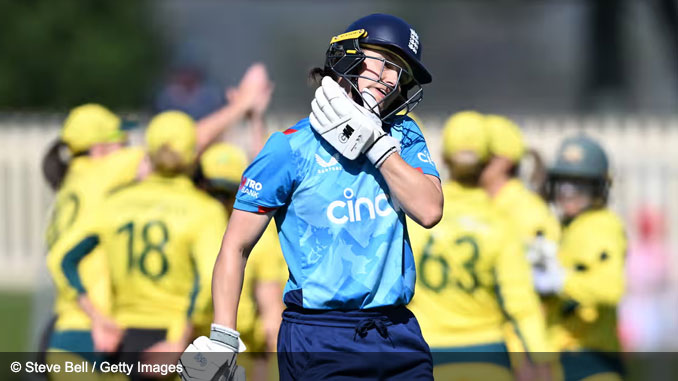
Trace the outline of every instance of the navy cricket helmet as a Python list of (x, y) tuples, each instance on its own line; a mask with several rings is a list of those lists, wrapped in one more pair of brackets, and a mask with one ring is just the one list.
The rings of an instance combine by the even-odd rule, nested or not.
[[(431, 75), (421, 61), (422, 46), (417, 33), (407, 22), (395, 16), (384, 14), (373, 14), (364, 17), (352, 23), (344, 33), (333, 37), (326, 53), (325, 70), (337, 77), (346, 79), (352, 85), (352, 93), (355, 99), (363, 101), (357, 86), (358, 78), (375, 79), (360, 76), (361, 64), (367, 59), (376, 59), (365, 54), (363, 49), (384, 50), (398, 57), (403, 63), (392, 62), (384, 59), (384, 65), (397, 68), (399, 72), (398, 77), (399, 91), (391, 91), (385, 99), (379, 103), (389, 102), (385, 109), (381, 111), (381, 119), (386, 121), (400, 112), (408, 113), (420, 102), (423, 96), (422, 84), (426, 84), (432, 81)], [(380, 80), (381, 84), (388, 86), (392, 90), (397, 90)]]

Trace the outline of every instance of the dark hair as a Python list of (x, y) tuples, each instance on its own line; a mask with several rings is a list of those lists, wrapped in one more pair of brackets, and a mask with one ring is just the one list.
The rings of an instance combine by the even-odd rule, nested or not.
[[(525, 157), (532, 160), (532, 171), (527, 180), (535, 192), (544, 198), (546, 198), (546, 189), (545, 185), (547, 178), (547, 169), (544, 160), (538, 151), (530, 147), (525, 153)], [(522, 169), (518, 164), (517, 167), (519, 173)]]
[(321, 81), (323, 77), (328, 76), (332, 78), (336, 81), (338, 78), (335, 72), (329, 68), (325, 67), (324, 68), (318, 67), (314, 67), (309, 71), (308, 78), (308, 82), (309, 86), (316, 87), (321, 85)]
[(50, 146), (42, 160), (42, 171), (45, 178), (52, 190), (57, 191), (61, 186), (66, 175), (72, 157), (69, 157), (67, 153), (67, 145), (61, 140), (57, 139)]

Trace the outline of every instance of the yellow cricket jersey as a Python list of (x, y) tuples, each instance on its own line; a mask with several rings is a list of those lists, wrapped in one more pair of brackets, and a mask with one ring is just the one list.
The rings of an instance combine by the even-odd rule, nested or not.
[(544, 327), (544, 319), (540, 309), (538, 298), (533, 289), (530, 269), (523, 251), (523, 247), (506, 219), (494, 206), (485, 192), (478, 188), (466, 188), (453, 181), (444, 185), (443, 190), (446, 201), (441, 222), (429, 231), (414, 225), (410, 233), (417, 269), (416, 292), (410, 307), (417, 317), (426, 340), (432, 348), (446, 348), (504, 342), (502, 325), (508, 319), (514, 323), (528, 350), (532, 352), (547, 351)]
[[(493, 198), (494, 205), (508, 218), (525, 247), (529, 247), (539, 235), (555, 244), (560, 240), (560, 224), (543, 199), (529, 189), (519, 180), (514, 178), (508, 181)], [(525, 350), (512, 326), (506, 325), (505, 332), (507, 345), (512, 352), (520, 352)], [(513, 366), (520, 367), (522, 362), (521, 357), (512, 355)]]
[(560, 225), (557, 219), (549, 209), (546, 203), (535, 193), (526, 188), (520, 180), (516, 179), (511, 179), (503, 186), (493, 199), (495, 206), (510, 218), (515, 229), (522, 239), (524, 244), (529, 244), (540, 232), (547, 239), (553, 242), (558, 242), (560, 238)]
[(255, 292), (257, 283), (276, 282), (283, 288), (288, 276), (287, 267), (283, 257), (275, 224), (271, 222), (253, 249), (247, 261), (241, 296), (238, 308), (237, 321), (237, 328), (249, 350), (254, 352), (266, 351), (265, 333), (260, 324), (258, 306)]
[(99, 250), (94, 251), (75, 266), (72, 258), (67, 258), (66, 253), (75, 245), (86, 237), (86, 232), (106, 195), (113, 189), (134, 180), (140, 163), (144, 156), (144, 150), (136, 148), (124, 148), (101, 158), (92, 158), (85, 156), (77, 157), (72, 160), (62, 186), (57, 193), (46, 235), (48, 248), (47, 265), (56, 288), (55, 313), (57, 317), (55, 330), (86, 330), (90, 328), (90, 320), (77, 304), (78, 288), (86, 287), (93, 302), (101, 311), (107, 311), (110, 303), (109, 286), (107, 279), (108, 272), (104, 253)]
[(167, 340), (176, 341), (180, 339), (183, 331), (196, 309), (210, 305), (212, 272), (225, 228), (226, 212), (220, 203), (196, 188), (188, 177), (183, 176), (167, 177), (151, 174), (147, 179), (119, 190), (111, 195), (103, 204), (99, 218), (93, 231), (100, 239), (100, 246), (105, 250), (110, 267), (113, 296), (113, 315), (116, 321), (124, 327), (167, 329)]
[(586, 349), (604, 351), (620, 351), (616, 332), (617, 328), (616, 307), (624, 293), (625, 282), (624, 271), (627, 243), (622, 222), (614, 213), (606, 209), (586, 211), (575, 218), (564, 230), (558, 257), (567, 274), (563, 291), (559, 297), (546, 300), (549, 339), (559, 350), (569, 350)]

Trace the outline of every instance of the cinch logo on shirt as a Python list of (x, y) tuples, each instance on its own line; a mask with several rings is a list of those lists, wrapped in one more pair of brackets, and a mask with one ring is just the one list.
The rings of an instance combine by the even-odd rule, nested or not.
[(389, 203), (386, 194), (382, 193), (377, 196), (374, 200), (364, 197), (357, 198), (355, 201), (353, 199), (355, 195), (354, 191), (350, 188), (346, 188), (343, 193), (346, 200), (343, 201), (339, 200), (331, 202), (327, 209), (327, 217), (332, 223), (339, 224), (343, 224), (350, 222), (360, 221), (364, 218), (374, 219), (378, 216), (385, 217), (392, 213), (393, 209)]
[(263, 187), (262, 184), (252, 179), (249, 179), (243, 176), (240, 186), (240, 191), (241, 191), (251, 196), (251, 197), (258, 198), (258, 192), (262, 190)]

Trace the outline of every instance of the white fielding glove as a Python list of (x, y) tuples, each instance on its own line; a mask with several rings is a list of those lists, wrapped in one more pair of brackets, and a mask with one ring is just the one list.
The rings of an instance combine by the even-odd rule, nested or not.
[[(351, 160), (356, 159), (360, 153), (365, 153), (370, 161), (378, 168), (389, 155), (400, 150), (398, 140), (385, 134), (381, 127), (381, 122), (375, 114), (355, 103), (341, 87), (331, 77), (324, 77), (319, 88), (315, 91), (315, 97), (312, 102), (312, 111), (309, 117), (310, 123), (314, 130), (318, 133), (343, 156)], [(368, 107), (372, 108), (377, 107), (373, 97), (367, 91), (362, 94), (367, 102), (373, 101)]]
[(540, 234), (529, 244), (527, 251), (527, 258), (531, 265), (544, 267), (553, 261), (557, 259), (558, 245)]
[(187, 348), (180, 358), (178, 363), (183, 367), (180, 374), (182, 381), (245, 381), (245, 374), (244, 369), (236, 364), (237, 353), (244, 351), (246, 348), (237, 331), (228, 328), (217, 324), (212, 324), (210, 338), (203, 336), (197, 338)]
[(555, 257), (549, 259), (543, 264), (533, 266), (532, 270), (534, 286), (536, 292), (541, 295), (551, 295), (560, 293), (564, 287), (566, 275), (565, 271)]

